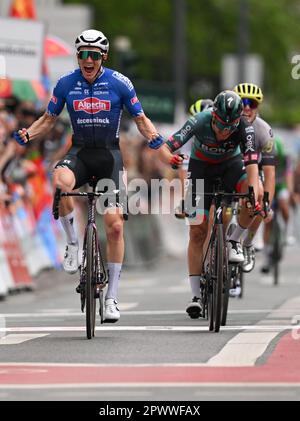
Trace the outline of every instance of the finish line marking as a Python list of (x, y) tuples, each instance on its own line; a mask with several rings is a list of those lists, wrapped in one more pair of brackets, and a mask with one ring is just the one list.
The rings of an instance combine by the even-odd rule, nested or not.
[[(0, 313), (0, 317), (9, 318), (21, 318), (30, 317), (34, 318), (51, 317), (76, 317), (84, 315), (83, 313), (72, 309), (64, 309), (66, 310), (59, 309), (50, 310), (33, 313)], [(185, 310), (134, 310), (130, 311), (122, 310), (122, 316), (133, 315), (186, 315)], [(269, 313), (275, 314), (277, 313), (282, 314), (294, 312), (292, 313), (296, 314), (300, 312), (299, 307), (286, 310), (281, 310), (263, 309), (229, 310), (227, 314), (246, 314)], [(135, 304), (131, 304), (132, 307)]]
[[(100, 326), (96, 327), (96, 331), (165, 331), (191, 331), (208, 332), (208, 326)], [(60, 332), (85, 331), (85, 326), (40, 326), (38, 327), (4, 327), (0, 328), (0, 332)], [(220, 332), (225, 331), (251, 330), (252, 331), (276, 331), (293, 330), (297, 331), (300, 330), (300, 325), (240, 325), (238, 326), (222, 326)]]
[(158, 383), (152, 382), (154, 383), (84, 383), (80, 384), (76, 383), (64, 384), (35, 384), (31, 385), (27, 384), (19, 385), (11, 385), (7, 384), (3, 385), (0, 384), (0, 390), (5, 389), (66, 389), (70, 388), (83, 389), (93, 389), (102, 388), (106, 389), (119, 388), (152, 388), (150, 387), (159, 388), (217, 388), (242, 388), (286, 388), (288, 389), (292, 387), (300, 388), (300, 383), (294, 383), (296, 382), (288, 383), (242, 383), (244, 382), (236, 383), (186, 383)]

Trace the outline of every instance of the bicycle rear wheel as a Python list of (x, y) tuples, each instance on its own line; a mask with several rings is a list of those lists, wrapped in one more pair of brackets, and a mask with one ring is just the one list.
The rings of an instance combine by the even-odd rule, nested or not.
[(278, 217), (277, 212), (275, 212), (272, 229), (271, 238), (273, 246), (273, 249), (271, 255), (271, 259), (273, 270), (273, 283), (276, 287), (277, 286), (279, 282), (279, 263), (281, 259), (282, 255), (282, 234), (280, 225), (278, 221)]
[(99, 292), (99, 312), (101, 324), (105, 323), (104, 322), (104, 296), (102, 288)]
[(95, 336), (95, 329), (96, 307), (96, 272), (96, 261), (97, 263), (96, 254), (96, 232), (92, 225), (89, 225), (87, 229), (87, 246), (86, 259), (86, 330), (87, 338), (90, 339)]

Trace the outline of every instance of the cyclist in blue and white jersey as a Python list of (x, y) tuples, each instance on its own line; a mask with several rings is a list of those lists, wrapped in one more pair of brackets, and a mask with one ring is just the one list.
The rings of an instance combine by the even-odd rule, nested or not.
[[(54, 187), (67, 191), (71, 191), (87, 183), (92, 175), (100, 179), (110, 179), (114, 181), (115, 187), (122, 192), (126, 189), (124, 179), (118, 175), (123, 172), (123, 164), (119, 146), (119, 129), (122, 112), (124, 105), (133, 118), (140, 133), (149, 140), (149, 146), (154, 149), (158, 148), (164, 141), (152, 123), (144, 113), (132, 83), (127, 77), (120, 73), (103, 66), (108, 57), (109, 45), (108, 39), (102, 32), (91, 29), (82, 32), (76, 39), (75, 43), (79, 68), (60, 78), (55, 86), (52, 97), (44, 114), (27, 129), (22, 129), (15, 133), (15, 138), (19, 143), (24, 144), (30, 140), (35, 140), (49, 132), (66, 104), (73, 130), (72, 146), (65, 157), (56, 165), (54, 172)], [(105, 303), (105, 319), (109, 322), (115, 322), (121, 317), (117, 305), (117, 293), (124, 253), (123, 222), (123, 209), (119, 207), (107, 210), (104, 216), (105, 229), (107, 237), (107, 255), (109, 279)], [(73, 200), (69, 196), (61, 199), (59, 213), (61, 222), (67, 236), (67, 243), (63, 266), (66, 271), (72, 274), (78, 270), (78, 239), (74, 227)]]

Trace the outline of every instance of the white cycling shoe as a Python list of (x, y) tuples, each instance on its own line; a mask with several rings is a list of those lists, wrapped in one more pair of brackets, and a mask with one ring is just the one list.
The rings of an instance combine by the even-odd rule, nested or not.
[(66, 272), (70, 274), (74, 274), (77, 272), (78, 268), (78, 250), (79, 248), (77, 244), (68, 244), (66, 247), (63, 263), (63, 268)]
[(245, 260), (243, 263), (243, 268), (242, 266), (243, 272), (248, 273), (252, 271), (254, 269), (255, 265), (255, 250), (253, 246), (245, 246), (244, 249), (244, 254)]
[(235, 241), (230, 240), (227, 242), (228, 250), (228, 261), (232, 263), (242, 263), (244, 262), (244, 258), (243, 249), (240, 243)]
[(117, 322), (120, 318), (120, 312), (117, 306), (117, 301), (111, 298), (105, 300), (105, 317), (104, 319), (105, 323), (113, 323)]

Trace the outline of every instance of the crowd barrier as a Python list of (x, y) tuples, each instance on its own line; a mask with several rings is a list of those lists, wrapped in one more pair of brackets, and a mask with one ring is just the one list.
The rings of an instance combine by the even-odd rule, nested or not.
[[(39, 221), (35, 221), (29, 209), (21, 207), (13, 213), (3, 205), (0, 205), (0, 299), (6, 297), (8, 293), (23, 290), (32, 290), (35, 286), (35, 280), (41, 271), (52, 268), (61, 269), (61, 260), (64, 254), (65, 236), (59, 223), (52, 218), (51, 210), (47, 209), (42, 214)], [(129, 215), (129, 219), (125, 223), (125, 250), (124, 267), (130, 269), (145, 267), (146, 270), (159, 262), (159, 258), (166, 256), (175, 258), (184, 256), (186, 252), (188, 236), (188, 229), (184, 222), (176, 220), (173, 215), (137, 214), (139, 215)], [(98, 214), (97, 221), (99, 227), (100, 239), (104, 256), (106, 240), (102, 217)]]
[[(8, 294), (24, 290), (33, 290), (35, 287), (34, 279), (42, 270), (56, 267), (60, 268), (61, 264), (59, 258), (62, 254), (61, 250), (63, 246), (63, 236), (61, 230), (57, 227), (51, 225), (56, 222), (51, 220), (51, 214), (49, 208), (47, 212), (49, 215), (49, 221), (42, 221), (44, 224), (43, 229), (40, 228), (38, 221), (34, 221), (29, 212), (23, 208), (16, 212), (11, 212), (9, 208), (4, 205), (0, 205), (0, 299), (4, 299)], [(45, 240), (45, 231), (48, 237), (52, 238), (52, 243), (48, 240), (49, 245)]]

